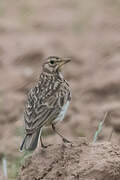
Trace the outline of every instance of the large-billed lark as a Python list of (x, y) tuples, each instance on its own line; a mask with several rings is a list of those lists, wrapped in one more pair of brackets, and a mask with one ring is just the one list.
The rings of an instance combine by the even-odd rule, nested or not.
[(56, 131), (55, 125), (58, 121), (62, 121), (63, 120), (69, 105), (70, 99), (71, 101), (71, 95), (69, 85), (62, 75), (61, 70), (64, 64), (68, 63), (70, 60), (70, 58), (62, 58), (54, 56), (51, 56), (46, 59), (42, 66), (42, 72), (40, 76), (39, 80), (36, 86), (29, 91), (28, 96), (27, 103), (25, 107), (24, 117), (25, 125), (26, 135), (24, 139), (20, 148), (21, 151), (22, 149), (29, 150), (34, 150), (37, 146), (39, 138), (40, 138), (42, 148), (43, 147), (47, 147), (43, 144), (42, 140), (41, 133), (43, 127), (49, 125), (51, 125), (54, 131), (61, 137), (64, 142), (70, 142), (62, 136), (58, 131)]

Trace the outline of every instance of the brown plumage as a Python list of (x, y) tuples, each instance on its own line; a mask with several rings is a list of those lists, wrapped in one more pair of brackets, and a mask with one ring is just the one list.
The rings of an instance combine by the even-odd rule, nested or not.
[(21, 151), (24, 147), (25, 150), (33, 150), (37, 147), (39, 136), (40, 138), (42, 147), (45, 147), (42, 142), (41, 133), (42, 127), (48, 125), (52, 125), (53, 130), (62, 137), (63, 141), (70, 142), (55, 130), (55, 124), (59, 121), (63, 120), (65, 114), (67, 110), (69, 103), (71, 99), (71, 95), (69, 85), (66, 80), (65, 81), (61, 73), (61, 67), (65, 64), (69, 62), (71, 60), (68, 58), (61, 58), (53, 56), (54, 57), (48, 57), (42, 67), (42, 72), (40, 76), (39, 80), (36, 86), (30, 90), (25, 108), (24, 116), (26, 135), (20, 148)]

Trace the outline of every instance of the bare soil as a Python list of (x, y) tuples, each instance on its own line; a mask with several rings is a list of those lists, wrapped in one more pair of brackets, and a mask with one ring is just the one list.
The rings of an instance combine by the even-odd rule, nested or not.
[(114, 145), (109, 142), (105, 142), (92, 144), (93, 143), (88, 143), (87, 139), (83, 138), (80, 138), (75, 141), (74, 140), (72, 146), (63, 144), (63, 145), (58, 144), (50, 147), (46, 150), (42, 150), (38, 152), (33, 154), (31, 157), (27, 158), (26, 159), (24, 164), (21, 169), (20, 175), (18, 179), (21, 180), (34, 180), (32, 179), (39, 180), (93, 180), (119, 180), (120, 178), (120, 147), (116, 145)]
[[(86, 137), (92, 142), (94, 134), (98, 126), (100, 118), (102, 119), (106, 111), (112, 111), (111, 119), (108, 119), (105, 123), (102, 131), (97, 140), (101, 142), (108, 140), (111, 132), (113, 128), (113, 135), (110, 142), (120, 145), (120, 17), (120, 0), (112, 1), (114, 0), (83, 0), (79, 1), (75, 0), (63, 0), (53, 1), (55, 0), (37, 1), (32, 0), (26, 1), (20, 0), (22, 1), (11, 0), (9, 4), (7, 0), (1, 0), (0, 3), (0, 145), (0, 172), (2, 172), (2, 159), (4, 155), (7, 159), (8, 165), (8, 173), (9, 179), (16, 179), (18, 167), (17, 164), (18, 160), (22, 155), (19, 151), (20, 146), (24, 132), (23, 123), (23, 114), (26, 95), (29, 89), (33, 87), (38, 78), (41, 71), (41, 65), (45, 58), (51, 55), (66, 56), (72, 58), (72, 62), (63, 69), (63, 73), (65, 77), (69, 82), (71, 86), (72, 96), (72, 102), (63, 123), (57, 125), (57, 128), (67, 137), (72, 140), (75, 137)], [(44, 139), (45, 143), (57, 144), (62, 143), (59, 137), (52, 132), (51, 127), (44, 132)]]

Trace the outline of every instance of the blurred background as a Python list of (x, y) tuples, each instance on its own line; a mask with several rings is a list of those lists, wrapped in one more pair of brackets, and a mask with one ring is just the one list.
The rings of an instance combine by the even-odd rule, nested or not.
[[(19, 166), (19, 162), (22, 155), (19, 151), (19, 147), (21, 143), (24, 132), (23, 124), (23, 114), (26, 95), (29, 89), (34, 86), (38, 79), (41, 71), (41, 65), (45, 57), (52, 55), (72, 57), (72, 62), (67, 65), (63, 70), (64, 75), (71, 85), (72, 97), (72, 101), (66, 116), (63, 122), (57, 125), (57, 128), (69, 139), (76, 137), (85, 136), (91, 141), (100, 121), (103, 117), (106, 111), (113, 111), (111, 118), (107, 120), (101, 133), (99, 136), (99, 140), (108, 140), (111, 131), (113, 128), (113, 135), (111, 141), (120, 145), (120, 0), (57, 0), (59, 1), (51, 0), (42, 1), (36, 0), (19, 0), (21, 1), (13, 0), (0, 0), (0, 178), (2, 178), (2, 159), (4, 155), (7, 159), (8, 169), (8, 179), (12, 180), (16, 179)], [(62, 143), (60, 138), (52, 132), (51, 128), (43, 131), (45, 143)]]

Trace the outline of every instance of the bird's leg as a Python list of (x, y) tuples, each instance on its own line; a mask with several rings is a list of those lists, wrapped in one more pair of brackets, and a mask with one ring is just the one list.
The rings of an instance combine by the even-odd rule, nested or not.
[(62, 138), (63, 142), (70, 143), (71, 143), (71, 142), (62, 136), (56, 129), (54, 124), (52, 124), (52, 128), (54, 131), (55, 132)]

